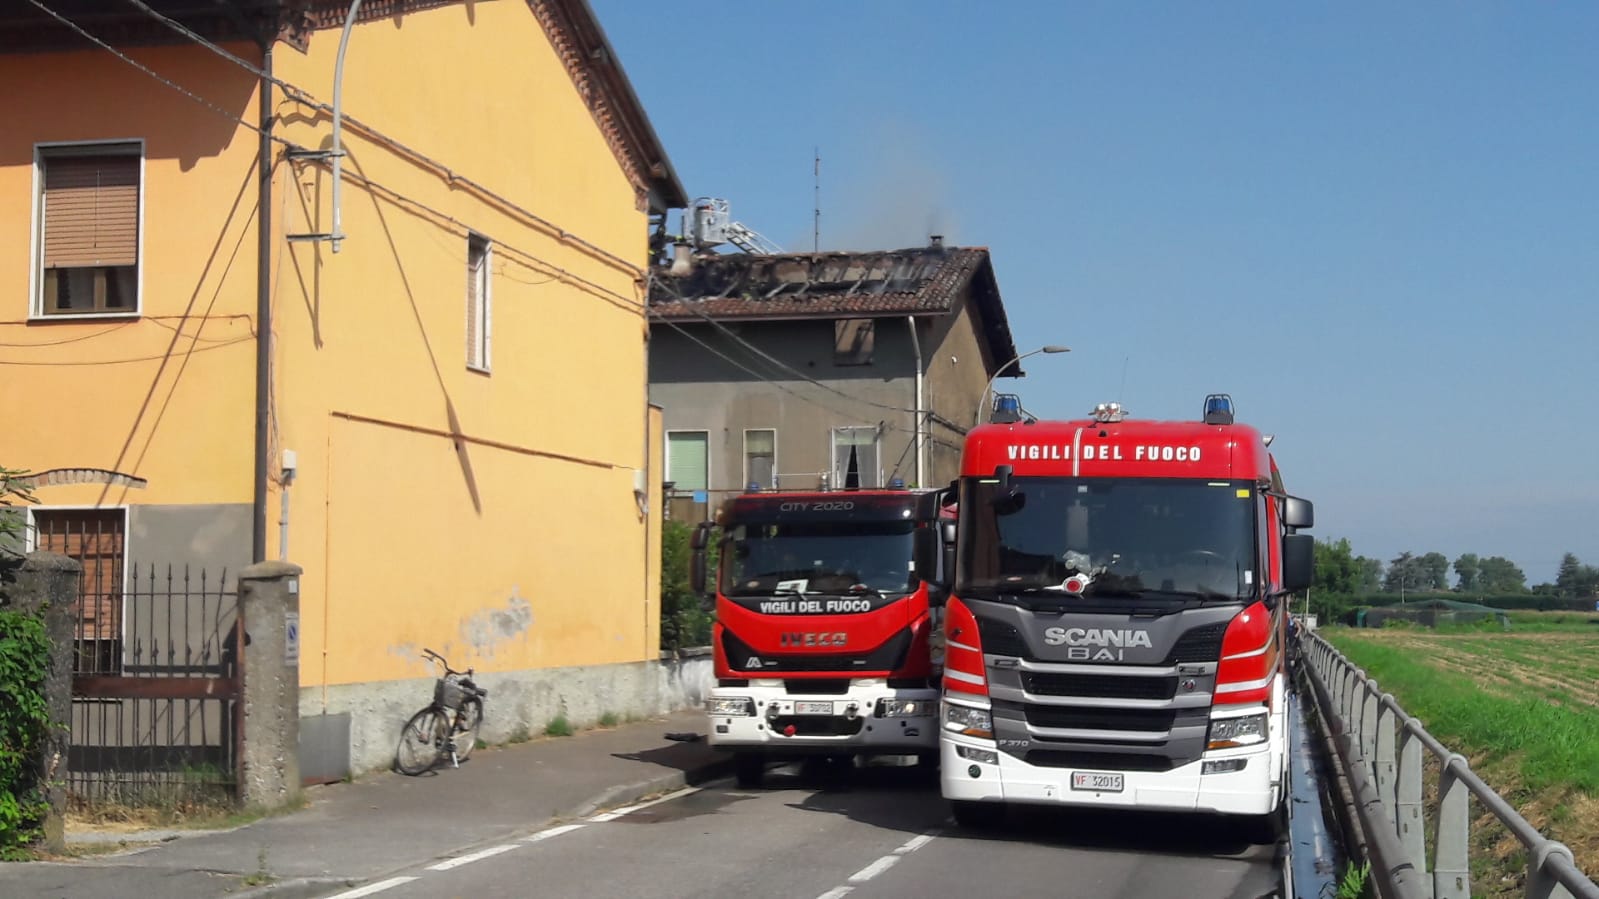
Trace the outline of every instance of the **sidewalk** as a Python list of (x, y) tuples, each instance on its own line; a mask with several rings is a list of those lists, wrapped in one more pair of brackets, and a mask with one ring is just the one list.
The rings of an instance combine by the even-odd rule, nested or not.
[[(131, 895), (172, 899), (291, 899), (331, 894), (426, 860), (446, 857), (476, 845), (531, 833), (562, 819), (582, 817), (604, 807), (623, 805), (650, 794), (723, 776), (732, 770), (727, 756), (706, 746), (704, 713), (692, 710), (615, 728), (476, 751), (465, 765), (416, 778), (387, 773), (369, 775), (354, 783), (307, 788), (308, 808), (227, 831), (166, 831), (124, 835), (129, 842), (167, 839), (156, 846), (71, 862), (40, 862), (0, 865), (0, 895), (46, 899), (122, 899)], [(702, 734), (697, 742), (673, 742), (664, 737), (673, 731)]]

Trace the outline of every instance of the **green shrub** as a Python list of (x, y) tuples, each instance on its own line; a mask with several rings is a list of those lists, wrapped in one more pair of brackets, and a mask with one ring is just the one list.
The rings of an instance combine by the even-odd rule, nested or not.
[(0, 859), (11, 860), (27, 856), (27, 848), (40, 837), (47, 808), (38, 779), (37, 759), (50, 733), (50, 719), (42, 689), (49, 669), (50, 646), (42, 620), (10, 609), (0, 609), (0, 695), (8, 699), (0, 705)]
[[(666, 521), (662, 530), (661, 641), (662, 650), (675, 651), (690, 647), (707, 645), (710, 641), (712, 617), (701, 605), (701, 598), (691, 590), (690, 577), (692, 553), (691, 538), (695, 528), (681, 521)], [(714, 579), (716, 549), (714, 545), (707, 549), (708, 579)]]

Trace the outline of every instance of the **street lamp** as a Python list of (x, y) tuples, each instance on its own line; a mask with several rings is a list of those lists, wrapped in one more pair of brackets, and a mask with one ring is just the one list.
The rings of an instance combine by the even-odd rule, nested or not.
[(1047, 345), (1017, 356), (1002, 365), (987, 382), (975, 415), (974, 427), (981, 424), (981, 419), (988, 402), (988, 395), (996, 379), (1008, 368), (1026, 358), (1040, 353), (1053, 354), (1070, 352), (1070, 348), (1058, 345)]

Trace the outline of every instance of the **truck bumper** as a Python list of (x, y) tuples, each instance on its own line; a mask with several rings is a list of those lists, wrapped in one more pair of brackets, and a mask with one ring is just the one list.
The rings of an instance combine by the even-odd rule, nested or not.
[[(944, 733), (941, 742), (941, 791), (949, 800), (1203, 812), (1237, 815), (1265, 815), (1276, 809), (1282, 794), (1281, 772), (1272, 770), (1279, 756), (1266, 746), (1206, 752), (1204, 759), (1165, 772), (1121, 771), (1105, 768), (1078, 769), (1034, 766), (997, 750), (994, 741)], [(1121, 790), (1073, 788), (1073, 773), (1109, 774), (1121, 776)], [(1235, 767), (1242, 763), (1238, 770), (1205, 773), (1206, 762)]]
[[(707, 706), (711, 723), (709, 745), (729, 751), (760, 751), (774, 756), (828, 754), (907, 754), (936, 752), (938, 741), (937, 721), (939, 690), (891, 688), (879, 681), (852, 684), (847, 694), (793, 694), (782, 686), (716, 687), (709, 692)], [(714, 714), (718, 701), (749, 699), (753, 715)], [(885, 716), (884, 702), (915, 703), (914, 713)]]

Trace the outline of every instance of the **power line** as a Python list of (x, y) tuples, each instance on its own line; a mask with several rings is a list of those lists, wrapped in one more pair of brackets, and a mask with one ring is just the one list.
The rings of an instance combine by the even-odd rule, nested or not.
[[(400, 151), (439, 170), (450, 185), (463, 184), (555, 234), (560, 240), (574, 244), (634, 275), (642, 273), (639, 266), (582, 238), (472, 179), (456, 172), (446, 164), (408, 146), (347, 114), (341, 114), (343, 121)], [(130, 4), (206, 49), (278, 87), (294, 100), (331, 116), (335, 113), (331, 106), (318, 100), (307, 91), (268, 73), (246, 60), (217, 45), (181, 23), (155, 10), (141, 0), (127, 0)], [(30, 0), (39, 6), (39, 0)]]
[(252, 335), (231, 339), (205, 346), (196, 346), (191, 342), (190, 348), (181, 352), (177, 351), (149, 356), (110, 360), (22, 361), (0, 359), (0, 365), (39, 367), (68, 367), (114, 365), (163, 360), (173, 355), (185, 355), (219, 349), (236, 344), (254, 341)]
[[(170, 88), (192, 99), (231, 121), (290, 149), (304, 149), (298, 145), (268, 132), (133, 59), (48, 7), (42, 0), (27, 0), (32, 4), (85, 38)], [(547, 262), (535, 254), (511, 244), (496, 240), (494, 245), (509, 252), (515, 261), (527, 268), (583, 286), (609, 304), (633, 313), (638, 314), (640, 303), (636, 298), (626, 296)], [(396, 201), (409, 204), (449, 223), (464, 232), (476, 231), (451, 215), (357, 174), (345, 172), (346, 176), (372, 191), (381, 191)], [(238, 59), (222, 48), (214, 48), (226, 56)], [(347, 116), (345, 120), (367, 129)], [(390, 141), (403, 149), (403, 145)], [(520, 283), (530, 283), (513, 278)], [(638, 271), (636, 266), (629, 271)]]
[(650, 314), (662, 323), (672, 328), (707, 351), (763, 382), (802, 401), (837, 415), (851, 415), (849, 413), (828, 405), (815, 398), (802, 393), (775, 381), (723, 352), (719, 349), (696, 336), (673, 320), (661, 316), (658, 312), (651, 310)]
[(724, 325), (709, 314), (700, 309), (665, 282), (657, 281), (667, 287), (679, 300), (678, 305), (705, 320), (730, 339), (744, 347), (749, 352), (760, 357), (780, 370), (794, 375), (797, 379), (811, 384), (850, 400), (885, 410), (916, 415), (923, 414), (919, 410), (885, 404), (852, 395), (824, 383), (796, 369), (768, 354)]
[(163, 76), (141, 63), (124, 54), (45, 4), (42, 0), (27, 0), (34, 6), (81, 36), (104, 49), (170, 88), (255, 132), (287, 147), (294, 148), (292, 143), (272, 135), (204, 97)]

